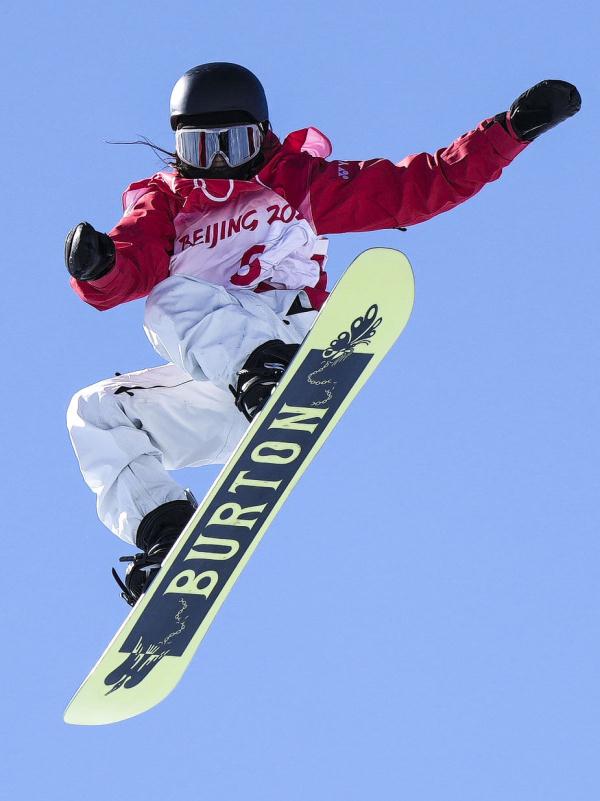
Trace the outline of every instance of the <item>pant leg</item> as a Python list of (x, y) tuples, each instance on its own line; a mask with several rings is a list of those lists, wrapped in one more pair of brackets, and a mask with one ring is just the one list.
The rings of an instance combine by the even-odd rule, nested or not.
[(183, 467), (226, 462), (246, 429), (248, 423), (234, 406), (231, 394), (206, 381), (198, 382), (174, 365), (170, 364), (102, 381), (77, 393), (72, 400), (67, 413), (67, 423), (72, 443), (85, 481), (96, 495), (98, 514), (102, 522), (114, 533), (124, 540), (133, 543), (140, 520), (161, 503), (185, 498), (184, 490), (166, 472)]
[(147, 335), (156, 351), (164, 358), (176, 364), (198, 381), (209, 381), (223, 389), (236, 384), (236, 374), (252, 351), (268, 340), (279, 339), (286, 343), (301, 343), (317, 312), (310, 311), (288, 317), (287, 313), (298, 294), (298, 290), (277, 290), (261, 293), (243, 289), (230, 291), (224, 287), (208, 283), (192, 276), (172, 275), (156, 286), (149, 295), (146, 305), (144, 325)]

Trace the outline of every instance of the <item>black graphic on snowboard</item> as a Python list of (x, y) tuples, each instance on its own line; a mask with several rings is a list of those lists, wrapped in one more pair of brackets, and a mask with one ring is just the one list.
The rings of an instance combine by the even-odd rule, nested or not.
[[(274, 409), (262, 419), (252, 439), (235, 465), (233, 481), (220, 489), (187, 537), (187, 541), (161, 581), (161, 588), (152, 596), (144, 613), (119, 650), (127, 655), (123, 663), (104, 678), (108, 695), (120, 689), (129, 689), (141, 683), (165, 656), (181, 656), (279, 499), (309, 455), (312, 447), (372, 358), (369, 354), (355, 352), (356, 347), (369, 344), (382, 320), (377, 305), (371, 305), (365, 314), (354, 319), (348, 331), (341, 332), (324, 351), (311, 350), (285, 389)], [(300, 409), (308, 411), (299, 423), (297, 415)]]

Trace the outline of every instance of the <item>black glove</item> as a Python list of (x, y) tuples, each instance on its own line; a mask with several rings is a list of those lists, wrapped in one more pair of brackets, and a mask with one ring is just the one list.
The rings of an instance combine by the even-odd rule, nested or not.
[(67, 236), (65, 244), (65, 263), (70, 274), (75, 278), (82, 281), (95, 280), (102, 277), (108, 273), (114, 265), (116, 252), (114, 243), (108, 235), (96, 231), (90, 223), (82, 222), (73, 228)]
[(533, 86), (518, 97), (511, 106), (508, 114), (513, 130), (519, 139), (525, 141), (532, 141), (540, 135), (566, 119), (577, 113), (581, 107), (581, 97), (576, 87), (572, 84), (559, 80), (545, 80)]

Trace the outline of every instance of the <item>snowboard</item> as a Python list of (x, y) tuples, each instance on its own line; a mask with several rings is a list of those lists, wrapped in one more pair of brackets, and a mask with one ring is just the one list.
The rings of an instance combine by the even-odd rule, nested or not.
[(140, 598), (67, 707), (64, 716), (66, 723), (88, 725), (113, 723), (147, 711), (166, 697), (178, 683), (219, 609), (286, 498), (349, 405), (404, 328), (410, 316), (414, 299), (414, 278), (406, 256), (394, 249), (372, 248), (359, 255), (339, 280), (269, 401), (253, 422), (169, 553), (147, 592)]

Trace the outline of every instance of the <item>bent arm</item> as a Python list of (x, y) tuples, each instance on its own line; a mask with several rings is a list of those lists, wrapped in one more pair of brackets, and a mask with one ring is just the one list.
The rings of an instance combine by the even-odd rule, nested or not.
[(151, 190), (141, 196), (109, 233), (116, 249), (116, 260), (111, 270), (99, 279), (83, 281), (71, 277), (71, 285), (78, 296), (99, 310), (107, 310), (125, 302), (146, 296), (156, 284), (168, 277), (175, 233), (173, 221), (175, 212), (172, 202), (165, 193), (155, 190)]
[(494, 117), (482, 122), (477, 128), (461, 136), (448, 147), (438, 150), (434, 155), (427, 153), (409, 156), (397, 164), (381, 159), (360, 162), (314, 160), (309, 180), (310, 206), (312, 221), (318, 234), (367, 231), (413, 225), (427, 220), (458, 205), (476, 194), (486, 184), (499, 178), (503, 169), (529, 144), (518, 140), (509, 127), (508, 132)]

